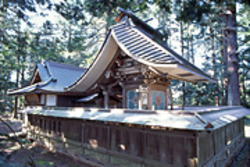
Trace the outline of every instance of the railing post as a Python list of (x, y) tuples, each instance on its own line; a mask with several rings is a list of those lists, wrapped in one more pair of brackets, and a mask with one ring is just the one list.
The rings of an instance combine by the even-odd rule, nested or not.
[(85, 125), (86, 124), (82, 123), (82, 132), (81, 143), (83, 151), (83, 155), (85, 155), (84, 141), (85, 137)]
[(109, 151), (111, 148), (111, 143), (110, 139), (111, 139), (110, 127), (108, 125), (107, 128), (107, 162), (110, 163), (110, 155)]

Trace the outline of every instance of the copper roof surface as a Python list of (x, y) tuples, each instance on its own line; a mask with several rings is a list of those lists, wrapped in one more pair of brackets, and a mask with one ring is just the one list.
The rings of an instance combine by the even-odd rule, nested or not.
[(111, 27), (103, 45), (100, 50), (98, 55), (88, 70), (75, 82), (71, 85), (65, 88), (69, 91), (75, 92), (78, 91), (83, 92), (94, 86), (94, 85), (105, 71), (111, 64), (114, 59), (116, 54), (119, 49), (126, 53), (126, 55), (137, 61), (150, 67), (163, 74), (165, 74), (170, 78), (182, 80), (194, 83), (201, 82), (214, 82), (216, 81), (204, 72), (189, 62), (172, 50), (165, 45), (161, 43), (154, 40), (153, 37), (149, 37), (147, 33), (141, 30), (138, 26), (131, 24), (127, 22), (123, 22)]
[(113, 34), (121, 49), (125, 51), (128, 55), (142, 63), (146, 64), (153, 67), (158, 70), (165, 74), (167, 74), (173, 77), (181, 80), (185, 80), (191, 82), (200, 82), (204, 81), (211, 82), (215, 82), (215, 80), (194, 65), (189, 62), (181, 56), (171, 49), (165, 44), (159, 40), (153, 38), (155, 36), (151, 36), (135, 25), (132, 25), (125, 22), (111, 27)]
[[(87, 69), (71, 66), (72, 65), (61, 64), (50, 61), (46, 61), (42, 64), (38, 64), (37, 67), (36, 71), (31, 80), (31, 82), (29, 86), (27, 86), (17, 89), (8, 90), (8, 94), (10, 95), (14, 95), (30, 93), (38, 91), (51, 92), (65, 92), (64, 86), (65, 87), (69, 85), (82, 75), (86, 70)], [(37, 83), (33, 83), (32, 81), (38, 74), (42, 81)]]

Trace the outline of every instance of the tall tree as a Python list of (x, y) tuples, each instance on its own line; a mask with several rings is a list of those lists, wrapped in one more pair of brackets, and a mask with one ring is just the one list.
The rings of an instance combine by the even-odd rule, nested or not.
[(239, 75), (238, 71), (239, 67), (238, 62), (237, 43), (237, 31), (236, 12), (236, 0), (231, 0), (233, 1), (227, 1), (226, 4), (226, 21), (227, 41), (227, 55), (228, 75), (228, 105), (240, 105), (240, 101), (239, 84)]

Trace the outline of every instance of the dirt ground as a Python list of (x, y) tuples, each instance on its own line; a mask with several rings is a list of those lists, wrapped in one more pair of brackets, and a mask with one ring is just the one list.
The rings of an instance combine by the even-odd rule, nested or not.
[[(50, 152), (38, 146), (34, 146), (33, 147), (31, 143), (26, 143), (26, 147), (25, 149), (21, 149), (21, 147), (15, 142), (8, 139), (4, 136), (0, 136), (0, 167), (25, 167), (32, 166), (32, 161), (33, 161), (34, 162), (36, 167), (81, 167), (90, 167), (86, 165), (76, 161), (70, 158), (60, 154)], [(29, 155), (31, 156), (32, 160), (28, 159)]]
[(230, 166), (228, 167), (250, 167), (250, 141), (248, 138), (247, 141), (245, 145), (239, 153), (234, 159)]
[[(90, 166), (74, 160), (73, 159), (58, 153), (53, 153), (33, 144), (25, 139), (18, 138), (20, 142), (24, 146), (23, 150), (15, 139), (7, 136), (6, 134), (10, 132), (0, 121), (0, 167), (27, 167), (32, 166), (33, 161), (37, 167), (90, 167)], [(250, 133), (250, 116), (245, 121), (245, 125), (247, 137), (247, 141), (245, 145), (238, 155), (235, 158), (230, 166), (231, 167), (250, 167), (250, 136), (248, 136)], [(23, 130), (20, 127), (20, 121), (15, 121), (5, 118), (4, 120), (8, 122), (9, 126), (10, 124), (16, 132)]]
[[(0, 121), (0, 167), (28, 167), (32, 166), (32, 163), (34, 163), (36, 167), (90, 167), (90, 166), (74, 160), (71, 158), (61, 154), (55, 153), (48, 151), (41, 147), (37, 146), (25, 139), (19, 138), (18, 139), (20, 143), (25, 147), (21, 148), (20, 144), (16, 141), (16, 138), (12, 137), (8, 137), (8, 135), (11, 131)], [(18, 133), (18, 132), (22, 131), (21, 125), (22, 125), (20, 121), (8, 119), (8, 116), (0, 116), (6, 123), (12, 127), (14, 131)]]

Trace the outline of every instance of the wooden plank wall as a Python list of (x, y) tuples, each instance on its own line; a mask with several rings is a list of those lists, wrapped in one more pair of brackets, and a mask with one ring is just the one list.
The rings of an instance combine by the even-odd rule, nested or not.
[(33, 115), (29, 115), (30, 129), (30, 135), (38, 140), (40, 143), (53, 149), (59, 149), (71, 154), (100, 162), (107, 166), (114, 166), (125, 167), (129, 166), (138, 167), (145, 167), (162, 166), (166, 167), (181, 166), (196, 166), (197, 160), (196, 149), (196, 136), (197, 134), (191, 131), (182, 131), (162, 129), (155, 130), (143, 127), (121, 124), (109, 124), (102, 122), (93, 122), (89, 121), (59, 118), (37, 116)]
[(48, 117), (29, 115), (30, 130), (30, 134), (42, 144), (53, 149), (64, 150), (65, 152), (96, 161), (102, 162), (103, 164), (123, 167), (128, 166), (143, 167), (164, 166), (215, 166), (219, 167), (228, 165), (232, 158), (242, 147), (244, 143), (244, 119), (241, 119), (211, 132), (203, 132), (195, 133), (191, 131), (164, 130), (155, 130), (143, 127), (135, 127), (130, 125), (112, 124), (97, 122), (59, 118)]
[(203, 132), (199, 133), (199, 137), (198, 141), (199, 144), (198, 149), (199, 154), (198, 156), (199, 162), (199, 166), (213, 166), (217, 167), (226, 166), (230, 163), (232, 159), (242, 147), (244, 143), (244, 118), (235, 121), (225, 126), (211, 132)]

